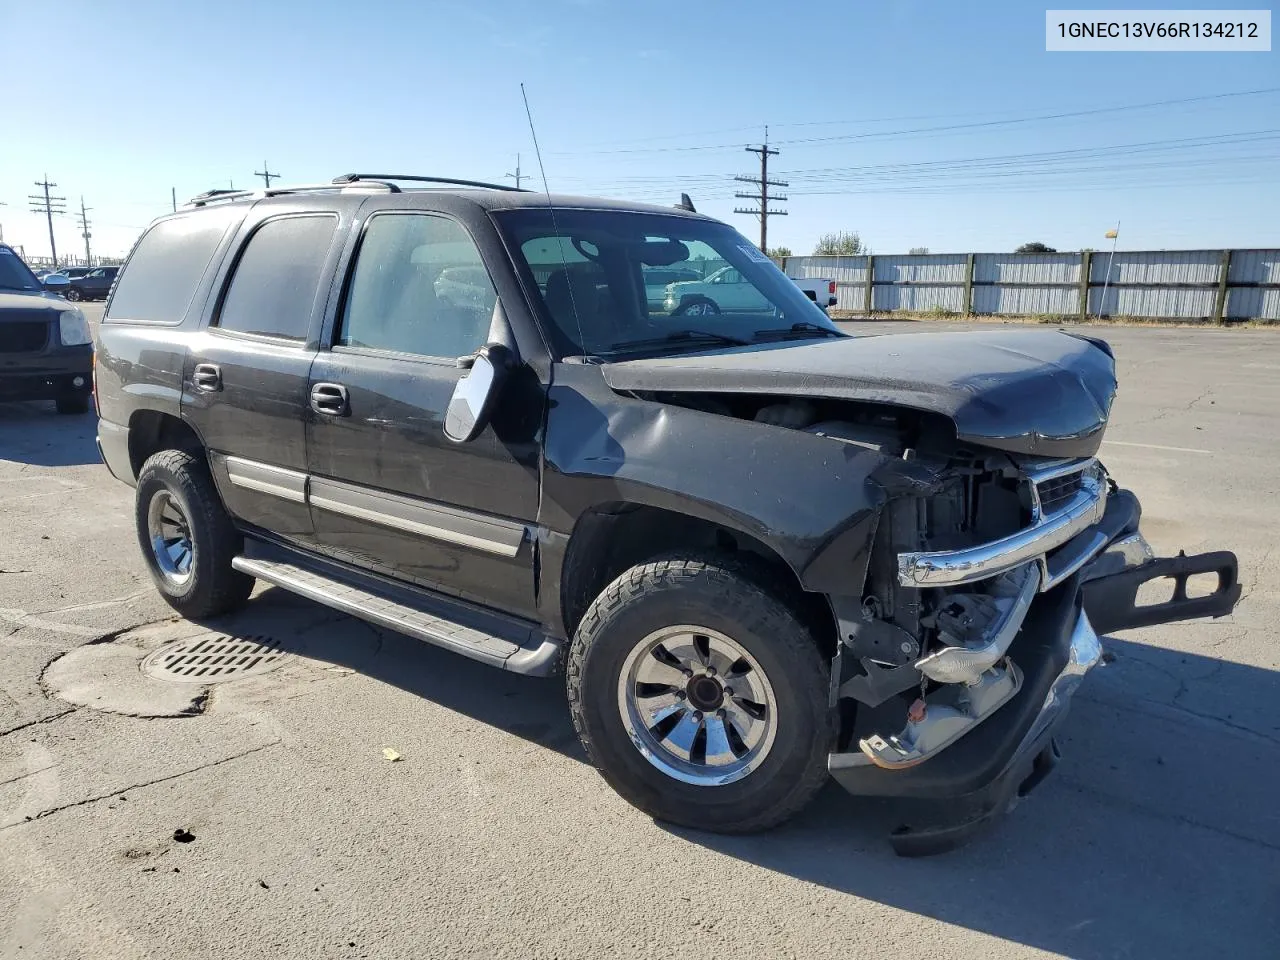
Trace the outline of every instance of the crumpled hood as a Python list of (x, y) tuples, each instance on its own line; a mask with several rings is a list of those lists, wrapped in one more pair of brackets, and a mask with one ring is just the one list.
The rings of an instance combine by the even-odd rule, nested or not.
[(1114, 361), (1109, 351), (1084, 338), (1052, 330), (1003, 330), (870, 336), (787, 345), (772, 344), (718, 352), (604, 363), (602, 376), (612, 389), (725, 393), (748, 393), (835, 398), (903, 407), (945, 415), (954, 422), (960, 440), (1013, 452), (1076, 457), (1095, 454), (1100, 443), (1116, 388)]

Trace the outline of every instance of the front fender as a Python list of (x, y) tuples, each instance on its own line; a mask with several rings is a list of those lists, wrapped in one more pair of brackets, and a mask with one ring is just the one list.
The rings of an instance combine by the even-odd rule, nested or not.
[(879, 453), (809, 433), (615, 394), (604, 383), (595, 367), (564, 365), (549, 393), (541, 524), (550, 531), (568, 536), (580, 515), (602, 503), (627, 502), (660, 508), (714, 522), (762, 541), (789, 565), (805, 588), (827, 592), (831, 581), (840, 580), (840, 592), (855, 592), (849, 584), (864, 560), (887, 491), (875, 478), (893, 461)]

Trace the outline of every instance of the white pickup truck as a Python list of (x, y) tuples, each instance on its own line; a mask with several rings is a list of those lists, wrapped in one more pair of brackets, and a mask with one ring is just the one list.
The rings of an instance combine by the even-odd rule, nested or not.
[(825, 312), (837, 304), (837, 280), (826, 278), (791, 278), (796, 285), (811, 299), (815, 301)]
[[(685, 312), (691, 315), (729, 311), (750, 311), (770, 308), (755, 286), (748, 282), (735, 267), (725, 266), (708, 275), (704, 279), (670, 283), (665, 288), (664, 309), (669, 313), (682, 304), (687, 304)], [(835, 279), (818, 278), (791, 278), (796, 285), (825, 312), (837, 303)]]

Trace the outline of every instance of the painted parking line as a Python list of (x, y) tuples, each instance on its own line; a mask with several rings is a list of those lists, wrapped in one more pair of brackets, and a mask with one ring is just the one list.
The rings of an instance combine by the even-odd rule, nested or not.
[(1209, 455), (1212, 451), (1196, 448), (1191, 448), (1134, 442), (1130, 442), (1111, 440), (1103, 440), (1103, 444), (1108, 445), (1132, 447), (1174, 452), (1191, 453)]

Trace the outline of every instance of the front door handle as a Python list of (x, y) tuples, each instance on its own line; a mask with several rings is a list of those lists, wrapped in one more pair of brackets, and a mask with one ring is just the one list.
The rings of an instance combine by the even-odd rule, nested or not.
[(216, 392), (222, 390), (222, 376), (220, 367), (214, 364), (200, 363), (195, 365), (192, 376), (193, 383), (196, 389), (205, 392)]
[(349, 393), (345, 386), (333, 383), (317, 383), (312, 386), (310, 397), (311, 407), (315, 412), (329, 416), (346, 416), (350, 414)]

